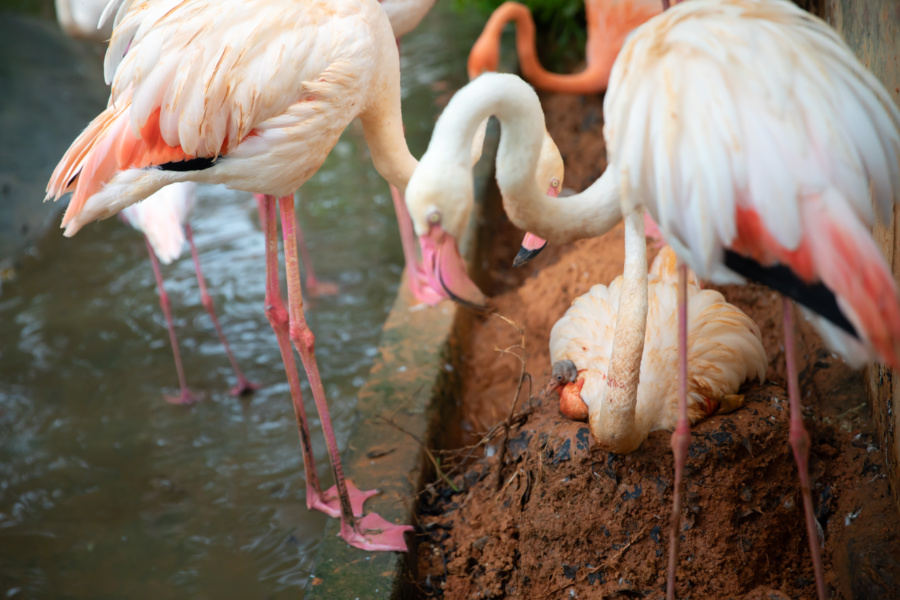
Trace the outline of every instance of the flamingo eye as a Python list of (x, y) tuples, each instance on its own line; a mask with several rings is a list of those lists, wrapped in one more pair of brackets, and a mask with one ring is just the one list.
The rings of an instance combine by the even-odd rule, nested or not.
[(557, 178), (553, 178), (551, 181), (551, 186), (555, 188), (559, 187), (560, 183), (560, 182)]
[(428, 215), (428, 221), (433, 224), (438, 225), (441, 221), (441, 216), (440, 212), (436, 211), (434, 211)]

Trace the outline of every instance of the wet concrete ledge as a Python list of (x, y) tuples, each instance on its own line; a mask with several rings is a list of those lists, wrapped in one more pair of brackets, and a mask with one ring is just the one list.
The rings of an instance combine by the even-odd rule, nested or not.
[[(359, 392), (357, 419), (343, 455), (345, 474), (361, 489), (379, 488), (382, 493), (368, 500), (365, 510), (377, 512), (390, 522), (413, 524), (416, 493), (435, 472), (420, 443), (399, 430), (398, 426), (430, 447), (437, 447), (444, 430), (443, 424), (458, 420), (455, 398), (460, 385), (457, 346), (469, 330), (473, 312), (446, 300), (436, 307), (415, 306), (404, 276), (398, 296), (385, 324), (378, 352), (367, 382)], [(409, 597), (413, 594), (407, 559), (415, 557), (415, 534), (407, 534), (410, 553), (366, 552), (350, 547), (339, 537), (340, 523), (338, 519), (329, 519), (305, 596), (309, 599), (336, 600), (370, 600)], [(487, 195), (497, 193), (493, 175), (495, 153), (499, 137), (499, 126), (492, 122), (487, 134), (483, 158), (475, 170), (475, 205), (470, 225), (461, 243), (461, 249), (476, 283), (480, 283), (478, 257), (484, 230), (480, 227)], [(384, 419), (390, 419), (395, 425), (385, 424)]]

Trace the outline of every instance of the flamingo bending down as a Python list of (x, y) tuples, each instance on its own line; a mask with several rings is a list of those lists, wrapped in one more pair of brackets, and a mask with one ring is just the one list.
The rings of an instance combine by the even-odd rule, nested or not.
[[(577, 299), (552, 329), (550, 335), (550, 354), (554, 373), (553, 386), (559, 389), (561, 410), (567, 417), (589, 421), (594, 438), (604, 447), (615, 445), (628, 451), (637, 449), (651, 431), (675, 428), (678, 411), (678, 386), (670, 375), (677, 370), (678, 320), (677, 257), (670, 247), (664, 247), (653, 261), (648, 278), (646, 270), (646, 246), (642, 234), (626, 230), (626, 270), (608, 286), (598, 284)], [(692, 424), (715, 413), (731, 412), (743, 404), (743, 396), (736, 395), (741, 384), (754, 378), (764, 381), (768, 363), (758, 327), (749, 317), (715, 290), (702, 290), (696, 277), (690, 272), (688, 286), (690, 302), (689, 323), (689, 417)], [(639, 377), (628, 381), (631, 387), (621, 391), (621, 396), (632, 408), (628, 411), (616, 410), (611, 406), (613, 393), (607, 391), (607, 372), (610, 366), (614, 341), (636, 351), (640, 337), (644, 337), (642, 352), (627, 356), (618, 348), (616, 355), (629, 361), (628, 372), (639, 372)], [(629, 296), (624, 290), (629, 287), (638, 291)], [(617, 325), (619, 318), (633, 327)], [(631, 310), (635, 316), (618, 315)]]
[(548, 72), (541, 66), (537, 57), (535, 37), (535, 25), (530, 10), (524, 5), (517, 2), (505, 2), (494, 11), (487, 22), (481, 35), (471, 49), (468, 61), (468, 71), (470, 80), (487, 71), (496, 71), (499, 63), (500, 39), (505, 25), (512, 20), (516, 25), (516, 46), (523, 77), (536, 88), (544, 91), (577, 94), (599, 94), (606, 90), (612, 66), (627, 35), (634, 29), (661, 11), (660, 0), (584, 0), (587, 23), (586, 68), (578, 74), (562, 75)]
[(123, 220), (144, 235), (160, 297), (160, 301), (166, 320), (180, 387), (180, 394), (176, 397), (165, 396), (167, 401), (174, 404), (190, 404), (198, 398), (187, 386), (170, 309), (170, 302), (164, 286), (159, 263), (169, 264), (180, 257), (186, 239), (190, 247), (201, 295), (202, 304), (210, 316), (237, 378), (237, 383), (230, 393), (236, 396), (252, 392), (260, 387), (245, 378), (231, 350), (214, 310), (214, 303), (207, 290), (188, 218), (195, 202), (196, 184), (189, 182), (171, 184), (158, 191), (143, 203), (131, 206), (119, 213)]
[[(603, 111), (610, 168), (585, 191), (562, 202), (549, 200), (530, 178), (542, 139), (541, 106), (532, 89), (514, 75), (484, 74), (456, 93), (435, 125), (431, 143), (408, 186), (407, 201), (417, 234), (426, 240), (440, 230), (459, 235), (472, 202), (472, 174), (459, 159), (479, 120), (492, 113), (500, 119), (502, 132), (496, 174), (506, 212), (515, 225), (558, 244), (603, 234), (637, 206), (646, 206), (668, 242), (701, 278), (742, 275), (775, 287), (816, 313), (814, 323), (827, 343), (856, 366), (875, 357), (900, 367), (900, 302), (890, 271), (868, 232), (875, 215), (869, 203), (870, 184), (882, 213), (888, 213), (900, 194), (900, 115), (886, 91), (824, 22), (781, 0), (692, 0), (651, 20), (626, 44), (614, 68)], [(808, 437), (803, 429), (793, 357), (790, 304), (785, 300), (786, 351), (791, 412), (791, 443), (797, 460), (818, 594), (824, 600), (825, 594), (807, 471)], [(681, 351), (679, 419), (673, 439), (676, 475), (667, 597), (674, 598), (674, 571), (680, 515), (680, 485), (689, 437), (686, 389), (687, 353)], [(681, 343), (687, 343), (685, 298), (679, 313)], [(608, 377), (619, 380), (629, 376), (611, 359)], [(686, 292), (686, 269), (681, 269), (682, 289)], [(764, 59), (768, 69), (753, 67)]]
[[(71, 236), (87, 222), (114, 214), (169, 184), (181, 181), (215, 182), (265, 195), (262, 218), (265, 225), (267, 277), (266, 313), (275, 330), (290, 383), (302, 443), (307, 477), (307, 505), (342, 518), (341, 536), (350, 544), (368, 550), (406, 550), (403, 533), (411, 528), (389, 523), (375, 513), (357, 519), (370, 492), (356, 491), (345, 482), (314, 352), (314, 337), (304, 318), (297, 263), (293, 192), (317, 170), (349, 121), (359, 115), (377, 170), (402, 191), (416, 165), (402, 135), (397, 47), (386, 16), (375, 0), (312, 0), (300, 3), (283, 0), (162, 0), (152, 3), (126, 3), (119, 12), (106, 60), (107, 79), (113, 79), (111, 103), (73, 144), (56, 169), (47, 188), (49, 198), (75, 191), (62, 223)], [(300, 353), (323, 426), (336, 484), (334, 491), (320, 492), (290, 341)], [(445, 274), (466, 274), (453, 238), (435, 238), (426, 257), (446, 265)], [(279, 298), (277, 264), (276, 197), (280, 206), (288, 281), (289, 312)], [(456, 280), (445, 277), (442, 282), (465, 297), (478, 290), (467, 278)]]

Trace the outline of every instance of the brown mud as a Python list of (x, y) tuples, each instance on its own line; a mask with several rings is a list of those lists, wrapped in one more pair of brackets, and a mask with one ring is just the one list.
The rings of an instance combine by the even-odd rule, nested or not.
[[(547, 248), (523, 269), (509, 267), (522, 236), (499, 211), (492, 215), (493, 241), (485, 259), (493, 307), (524, 328), (526, 369), (533, 378), (532, 394), (526, 379), (501, 466), (498, 461), (502, 431), (481, 448), (487, 447), (450, 477), (458, 491), (439, 481), (420, 494), (418, 514), (421, 530), (413, 575), (421, 597), (463, 598), (659, 598), (664, 596), (673, 472), (668, 432), (655, 432), (631, 455), (613, 455), (594, 447), (587, 425), (562, 418), (555, 397), (539, 398), (550, 371), (548, 341), (550, 329), (575, 298), (597, 283), (609, 283), (622, 270), (624, 241), (621, 226), (601, 238)], [(795, 466), (788, 441), (788, 402), (785, 390), (780, 298), (768, 289), (753, 285), (719, 287), (728, 299), (749, 314), (759, 324), (770, 363), (765, 385), (746, 385), (747, 405), (736, 413), (711, 418), (693, 427), (687, 469), (677, 590), (678, 598), (814, 599), (815, 590)], [(797, 349), (805, 422), (812, 439), (810, 466), (817, 519), (822, 528), (827, 585), (833, 598), (900, 598), (900, 520), (891, 505), (881, 449), (877, 448), (862, 378), (824, 348), (813, 330), (798, 316)], [(519, 359), (496, 350), (517, 346), (522, 334), (497, 317), (476, 317), (462, 350), (462, 446), (471, 446), (508, 416), (522, 368)], [(545, 96), (549, 132), (557, 142), (567, 165), (565, 186), (581, 191), (605, 170), (604, 154), (601, 98)], [(444, 465), (452, 474), (451, 461), (469, 453), (463, 448), (444, 456)]]

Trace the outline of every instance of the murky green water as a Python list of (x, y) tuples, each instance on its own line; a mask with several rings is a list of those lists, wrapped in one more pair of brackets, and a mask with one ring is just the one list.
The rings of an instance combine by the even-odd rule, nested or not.
[[(216, 187), (203, 188), (192, 222), (206, 276), (228, 338), (248, 377), (266, 386), (250, 398), (236, 399), (226, 394), (233, 381), (228, 362), (202, 307), (189, 255), (164, 270), (190, 387), (207, 392), (205, 401), (191, 407), (170, 407), (161, 397), (178, 389), (163, 317), (142, 236), (113, 219), (91, 226), (69, 241), (52, 230), (0, 295), (0, 593), (11, 598), (297, 598), (304, 590), (326, 517), (306, 510), (300, 450), (280, 355), (263, 310), (264, 285), (263, 240), (252, 196)], [(366, 379), (384, 320), (397, 290), (403, 259), (387, 185), (372, 168), (359, 127), (349, 128), (320, 172), (302, 189), (299, 212), (320, 278), (338, 282), (342, 293), (336, 298), (306, 301), (339, 443), (345, 444), (358, 390)], [(402, 60), (406, 130), (415, 156), (424, 152), (436, 113), (435, 98), (464, 84), (466, 54), (481, 25), (479, 16), (460, 16), (441, 2), (418, 30), (404, 39)], [(313, 434), (320, 475), (329, 480), (324, 441), (315, 418)], [(305, 378), (303, 391), (311, 415), (315, 413)]]

